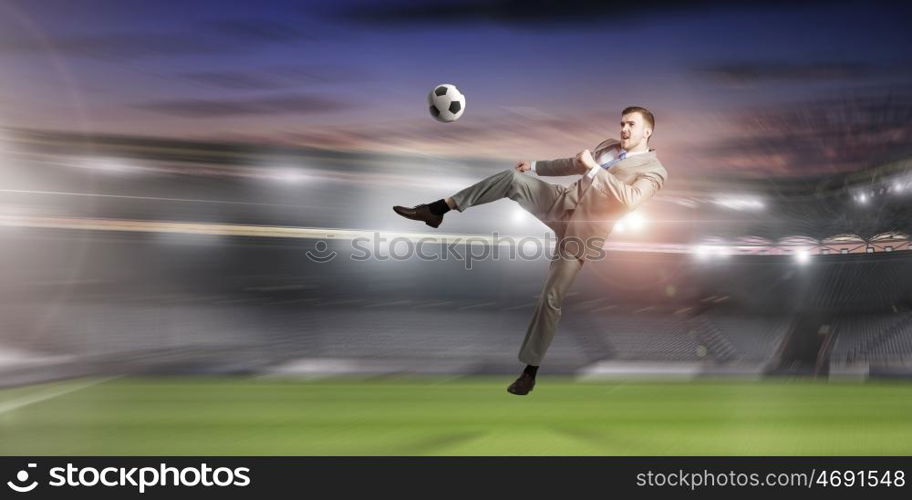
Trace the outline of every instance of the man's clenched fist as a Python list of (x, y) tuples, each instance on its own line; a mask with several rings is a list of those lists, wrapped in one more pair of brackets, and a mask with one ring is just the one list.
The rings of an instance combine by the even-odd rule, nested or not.
[(588, 149), (582, 151), (576, 155), (575, 160), (578, 166), (587, 169), (593, 168), (598, 166)]
[(522, 172), (526, 172), (530, 170), (531, 170), (531, 161), (521, 161), (516, 164), (514, 168), (519, 171)]

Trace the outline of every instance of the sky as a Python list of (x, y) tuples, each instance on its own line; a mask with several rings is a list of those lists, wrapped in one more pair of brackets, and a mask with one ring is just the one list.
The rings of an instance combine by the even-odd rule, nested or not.
[[(645, 1), (641, 2), (521, 1), (466, 2), (276, 1), (241, 2), (200, 0), (176, 3), (127, 0), (0, 0), (0, 127), (309, 146), (336, 149), (517, 160), (567, 157), (617, 134), (620, 109), (633, 104), (653, 110), (658, 123), (651, 143), (668, 170), (707, 175), (719, 171), (752, 177), (826, 174), (856, 170), (908, 157), (912, 150), (912, 30), (907, 29), (912, 9), (885, 2), (699, 2)], [(466, 96), (466, 111), (459, 121), (445, 125), (430, 118), (426, 103), (427, 93), (439, 83), (454, 83)]]

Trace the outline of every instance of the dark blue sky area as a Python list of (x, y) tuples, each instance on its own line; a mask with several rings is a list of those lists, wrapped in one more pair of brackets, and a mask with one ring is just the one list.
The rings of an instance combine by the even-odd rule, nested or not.
[[(452, 3), (388, 2), (196, 1), (192, 2), (0, 0), (0, 125), (52, 129), (320, 145), (330, 147), (503, 157), (545, 157), (570, 154), (615, 133), (618, 111), (630, 103), (649, 107), (657, 114), (656, 147), (693, 171), (720, 168), (786, 173), (846, 170), (860, 165), (851, 151), (822, 152), (840, 147), (840, 140), (876, 127), (899, 130), (900, 141), (909, 141), (908, 123), (876, 109), (908, 106), (911, 80), (909, 10), (880, 2), (813, 2), (796, 6), (783, 2), (702, 2), (690, 7), (674, 2), (496, 2)], [(436, 83), (455, 83), (467, 96), (467, 111), (459, 123), (436, 124), (425, 111), (425, 95)], [(868, 146), (889, 156), (899, 149), (889, 141)], [(841, 118), (828, 117), (840, 109)]]

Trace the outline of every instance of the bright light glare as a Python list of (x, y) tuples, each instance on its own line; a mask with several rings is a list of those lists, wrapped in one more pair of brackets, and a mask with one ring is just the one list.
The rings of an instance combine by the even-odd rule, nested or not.
[(82, 168), (109, 173), (114, 174), (124, 174), (135, 173), (141, 170), (124, 159), (96, 157), (92, 158), (90, 157), (77, 160), (77, 167)]
[(291, 168), (277, 168), (272, 170), (271, 177), (276, 180), (283, 182), (294, 183), (299, 183), (307, 179), (308, 175), (299, 169)]
[(514, 224), (523, 224), (529, 221), (531, 215), (522, 208), (517, 206), (514, 209), (512, 216), (512, 220)]
[(765, 209), (766, 207), (765, 203), (760, 198), (741, 196), (721, 196), (712, 201), (714, 204), (738, 211), (748, 210), (757, 211)]
[(622, 233), (628, 230), (635, 231), (639, 231), (643, 229), (647, 222), (645, 217), (640, 213), (634, 212), (630, 212), (615, 223), (614, 228), (614, 232)]
[(632, 230), (637, 231), (641, 229), (645, 226), (646, 222), (645, 217), (641, 214), (636, 212), (632, 212), (623, 217), (624, 224), (629, 226)]
[(693, 251), (693, 252), (699, 260), (704, 261), (708, 260), (713, 257), (720, 258), (727, 258), (731, 256), (730, 250), (728, 247), (717, 245), (698, 245)]

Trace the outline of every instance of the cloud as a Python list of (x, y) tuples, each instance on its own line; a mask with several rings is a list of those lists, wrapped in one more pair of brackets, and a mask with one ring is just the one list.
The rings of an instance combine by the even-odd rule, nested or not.
[(899, 66), (893, 67), (861, 62), (825, 62), (803, 63), (769, 62), (741, 62), (715, 65), (697, 69), (697, 73), (717, 82), (726, 84), (741, 85), (769, 81), (795, 81), (799, 82), (845, 80), (866, 80), (880, 76), (895, 76), (898, 72), (908, 74), (907, 66)]
[(308, 65), (304, 66), (294, 65), (280, 65), (266, 68), (262, 71), (276, 76), (293, 80), (297, 82), (316, 83), (333, 83), (355, 81), (364, 81), (376, 78), (370, 71), (363, 68), (358, 68), (334, 65)]
[[(665, 163), (678, 174), (695, 175), (721, 173), (760, 179), (809, 177), (859, 171), (912, 156), (912, 89), (890, 93), (878, 91), (869, 95), (793, 103), (751, 109), (717, 116), (712, 111), (700, 116), (691, 112), (676, 117), (670, 110), (663, 114), (662, 134), (654, 145)], [(272, 130), (262, 140), (332, 149), (385, 151), (508, 160), (570, 157), (582, 148), (591, 148), (606, 137), (616, 137), (618, 131), (599, 114), (553, 116), (534, 109), (522, 109), (492, 117), (477, 117), (448, 124), (440, 124), (421, 117), (378, 125), (356, 124), (328, 126), (315, 124), (295, 126), (294, 130)], [(693, 123), (706, 124), (695, 129)]]
[(428, 115), (416, 119), (366, 126), (299, 126), (293, 131), (271, 134), (270, 138), (292, 144), (332, 149), (388, 151), (504, 159), (535, 158), (540, 159), (570, 156), (582, 149), (593, 147), (615, 131), (613, 127), (599, 127), (601, 117), (596, 114), (589, 116), (542, 117), (534, 119), (514, 114), (506, 114), (495, 118), (479, 118), (447, 124), (437, 123)]
[(218, 42), (187, 34), (121, 33), (107, 33), (109, 34), (62, 37), (51, 39), (49, 45), (42, 41), (32, 40), (0, 40), (0, 51), (11, 52), (44, 52), (50, 50), (62, 55), (101, 58), (137, 58), (153, 56), (166, 56), (192, 54), (206, 54), (227, 51), (231, 48)]
[(240, 19), (225, 19), (204, 23), (213, 33), (239, 41), (258, 43), (276, 43), (295, 42), (305, 40), (313, 40), (312, 36), (296, 26), (270, 19), (242, 18)]
[(262, 75), (250, 72), (236, 71), (208, 71), (204, 72), (194, 72), (181, 75), (190, 80), (216, 87), (233, 90), (270, 90), (286, 86), (283, 82), (274, 79), (270, 79)]
[(96, 34), (79, 34), (54, 36), (47, 41), (30, 38), (7, 36), (0, 39), (0, 51), (26, 53), (53, 51), (61, 55), (107, 59), (136, 58), (226, 53), (245, 51), (279, 43), (309, 42), (313, 37), (291, 24), (264, 19), (223, 19), (212, 21), (204, 21), (184, 29), (188, 31), (134, 33), (130, 32), (115, 32)]
[[(475, 22), (491, 22), (522, 27), (530, 24), (597, 24), (608, 18), (629, 20), (660, 12), (665, 13), (698, 8), (731, 7), (733, 3), (720, 0), (707, 0), (685, 3), (674, 0), (643, 0), (634, 2), (615, 0), (602, 1), (572, 0), (475, 0), (466, 2), (443, 1), (424, 4), (383, 2), (369, 6), (360, 5), (342, 10), (337, 14), (341, 17), (366, 24), (445, 24)], [(738, 3), (739, 8), (746, 5), (772, 6), (791, 3), (783, 0), (745, 0)]]
[(155, 101), (136, 104), (135, 108), (188, 118), (205, 118), (237, 116), (287, 114), (302, 114), (321, 113), (341, 110), (349, 107), (349, 105), (321, 97), (301, 94), (287, 94), (274, 96), (245, 99), (182, 99)]
[(737, 115), (735, 120), (742, 135), (707, 148), (706, 155), (722, 165), (751, 172), (775, 172), (799, 175), (812, 175), (862, 170), (912, 156), (912, 91), (899, 91), (892, 93), (836, 99), (825, 99), (804, 103), (796, 103), (770, 108), (748, 110)]
[(230, 70), (200, 71), (181, 74), (181, 77), (200, 83), (215, 87), (231, 90), (272, 90), (303, 85), (311, 85), (337, 83), (355, 80), (355, 74), (358, 81), (364, 81), (370, 77), (359, 69), (330, 66), (303, 66), (281, 65), (268, 67), (243, 70)]

